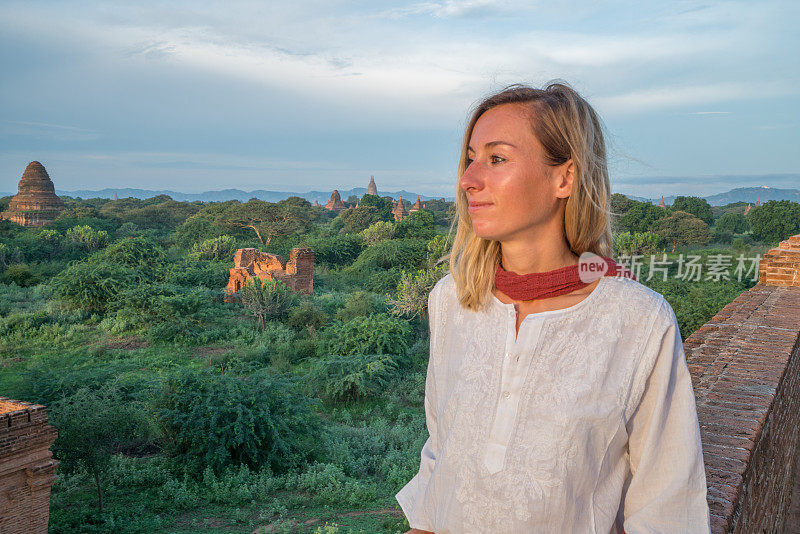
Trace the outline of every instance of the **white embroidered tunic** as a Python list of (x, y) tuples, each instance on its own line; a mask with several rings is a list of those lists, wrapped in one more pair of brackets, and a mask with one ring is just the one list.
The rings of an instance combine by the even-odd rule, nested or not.
[(694, 396), (674, 311), (662, 296), (632, 279), (604, 276), (589, 295), (572, 307), (526, 315), (516, 335), (516, 309), (491, 295), (489, 304), (478, 313), (460, 306), (451, 274), (437, 282), (429, 297), (431, 344), (424, 403), (429, 436), (421, 452), (420, 472), (395, 495), (411, 526), (439, 534), (472, 533), (622, 533), (706, 533), (710, 532), (704, 465)]

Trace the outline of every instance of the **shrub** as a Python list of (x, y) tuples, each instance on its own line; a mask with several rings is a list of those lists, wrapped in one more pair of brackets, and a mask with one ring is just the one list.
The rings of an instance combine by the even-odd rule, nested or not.
[(19, 263), (22, 259), (22, 255), (20, 249), (17, 247), (12, 247), (5, 243), (0, 242), (0, 270), (4, 269), (14, 263)]
[(349, 355), (358, 354), (389, 354), (396, 355), (403, 354), (407, 348), (407, 340), (410, 335), (411, 328), (407, 322), (386, 314), (376, 314), (369, 316), (356, 318), (343, 323), (339, 322), (335, 323), (324, 331), (324, 336), (327, 342), (326, 347), (328, 353)]
[(264, 330), (268, 318), (283, 315), (294, 303), (296, 299), (295, 294), (282, 282), (270, 279), (263, 280), (258, 277), (250, 277), (238, 293), (245, 308), (258, 320), (262, 330)]
[(660, 250), (662, 239), (659, 235), (651, 232), (622, 232), (614, 235), (613, 248), (617, 254), (631, 255), (638, 254), (646, 255), (647, 254), (653, 254)]
[(387, 354), (374, 354), (370, 355), (356, 354), (345, 355), (339, 354), (322, 357), (313, 361), (309, 369), (309, 379), (322, 396), (333, 401), (349, 401), (371, 396), (381, 391), (391, 373), (396, 370), (397, 365), (393, 357)]
[(108, 243), (109, 237), (107, 232), (103, 230), (95, 230), (91, 227), (87, 225), (73, 227), (67, 230), (65, 236), (66, 240), (80, 247), (89, 252), (93, 252), (105, 247)]
[(135, 273), (127, 267), (113, 264), (93, 257), (81, 262), (74, 263), (57, 275), (51, 282), (56, 296), (74, 308), (101, 313), (105, 312), (108, 305), (118, 293), (131, 285), (135, 277)]
[(13, 283), (21, 287), (30, 287), (36, 285), (41, 281), (41, 277), (33, 270), (31, 266), (26, 263), (15, 263), (8, 266), (3, 273), (3, 277), (7, 283)]
[(116, 264), (134, 268), (148, 268), (155, 267), (163, 261), (165, 255), (162, 247), (153, 240), (142, 236), (124, 238), (113, 243), (104, 250), (103, 255), (106, 259)]
[(336, 318), (340, 321), (346, 322), (355, 318), (371, 315), (376, 309), (371, 293), (364, 291), (356, 291), (348, 297), (343, 308), (339, 309), (336, 314)]
[(307, 240), (309, 247), (314, 251), (315, 257), (315, 261), (332, 266), (340, 266), (350, 264), (358, 257), (362, 250), (364, 245), (363, 239), (360, 235), (354, 234), (342, 234), (334, 236), (314, 238)]
[(328, 316), (309, 299), (304, 299), (301, 304), (290, 311), (287, 321), (287, 325), (298, 330), (309, 329), (312, 331), (316, 331), (323, 327), (328, 321)]
[(368, 248), (361, 253), (351, 267), (350, 271), (367, 272), (379, 269), (389, 269), (395, 267), (407, 269), (412, 268), (421, 268), (426, 259), (427, 251), (427, 241), (418, 239), (392, 239)]
[(200, 474), (207, 465), (217, 473), (229, 466), (247, 465), (250, 469), (268, 466), (277, 473), (300, 466), (314, 456), (320, 427), (314, 402), (302, 394), (294, 383), (284, 378), (277, 378), (258, 372), (246, 377), (218, 374), (207, 370), (200, 372), (188, 371), (166, 381), (162, 392), (156, 401), (157, 417), (173, 454), (181, 455), (190, 470)]
[(397, 286), (395, 294), (389, 302), (393, 313), (397, 315), (412, 318), (418, 316), (423, 316), (427, 313), (428, 295), (438, 281), (448, 273), (448, 266), (445, 262), (434, 268), (421, 270), (414, 273), (403, 272), (401, 279)]

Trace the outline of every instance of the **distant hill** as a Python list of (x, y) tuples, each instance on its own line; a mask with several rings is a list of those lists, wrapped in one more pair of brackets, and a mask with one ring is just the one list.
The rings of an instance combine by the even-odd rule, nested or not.
[[(800, 190), (796, 189), (788, 189), (772, 188), (768, 186), (762, 186), (758, 187), (748, 187), (738, 188), (722, 193), (701, 197), (706, 199), (711, 206), (722, 206), (736, 202), (743, 202), (755, 204), (758, 199), (762, 203), (771, 200), (789, 200), (800, 203)], [(656, 204), (660, 203), (660, 197), (653, 199), (625, 195), (633, 200), (646, 201)], [(666, 205), (671, 205), (677, 196), (673, 195), (664, 197), (664, 201)]]
[[(108, 188), (100, 190), (79, 190), (73, 191), (57, 190), (57, 195), (86, 198), (112, 198), (116, 192), (118, 198), (133, 197), (143, 199), (165, 194), (177, 201), (192, 201), (215, 202), (231, 200), (247, 201), (252, 198), (273, 202), (283, 200), (291, 196), (299, 196), (311, 202), (318, 201), (322, 204), (328, 203), (332, 191), (287, 192), (262, 190), (246, 191), (235, 189), (228, 189), (198, 193), (185, 193), (169, 190), (152, 190), (129, 188), (112, 189)], [(762, 203), (771, 200), (789, 200), (800, 203), (800, 189), (782, 189), (762, 185), (758, 187), (746, 187), (736, 188), (726, 192), (703, 197), (713, 206), (721, 206), (735, 202), (744, 202), (755, 203), (757, 199)], [(404, 190), (391, 192), (387, 191), (378, 191), (381, 196), (401, 197), (407, 202), (414, 202), (418, 196), (423, 200), (437, 199), (442, 197), (423, 195)], [(347, 190), (339, 189), (342, 200), (346, 201), (352, 195), (362, 197), (366, 192), (366, 188), (359, 187)], [(631, 195), (624, 195), (632, 200), (645, 201), (658, 204), (661, 198), (648, 198)], [(676, 195), (664, 196), (665, 203), (669, 205), (673, 203)], [(0, 197), (12, 195), (16, 193), (0, 193)], [(449, 201), (454, 201), (453, 196), (444, 198)]]
[[(294, 196), (302, 197), (312, 203), (317, 200), (322, 204), (327, 203), (330, 199), (332, 191), (287, 192), (262, 190), (246, 191), (235, 189), (229, 189), (199, 193), (185, 193), (169, 190), (150, 190), (130, 188), (115, 189), (107, 188), (100, 190), (83, 190), (69, 191), (57, 190), (58, 195), (76, 198), (113, 198), (114, 194), (119, 198), (125, 198), (130, 197), (144, 199), (160, 195), (167, 195), (177, 201), (192, 201), (215, 202), (233, 200), (245, 202), (253, 198), (270, 202), (276, 202)], [(378, 190), (381, 196), (391, 196), (396, 199), (401, 197), (406, 201), (415, 202), (418, 195), (422, 200), (428, 200), (442, 198), (429, 196), (403, 190), (392, 192)], [(360, 187), (347, 190), (340, 189), (339, 193), (344, 202), (353, 194), (359, 198), (366, 194), (366, 188)], [(452, 197), (446, 199), (452, 201)]]

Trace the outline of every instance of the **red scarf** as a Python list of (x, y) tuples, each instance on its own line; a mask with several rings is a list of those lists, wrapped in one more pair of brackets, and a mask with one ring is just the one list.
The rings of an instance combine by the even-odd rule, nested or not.
[[(590, 285), (580, 279), (578, 264), (547, 271), (521, 275), (507, 271), (498, 263), (495, 275), (495, 287), (512, 299), (521, 301), (548, 298), (566, 294)], [(603, 276), (618, 276), (636, 279), (634, 275), (626, 268), (609, 257), (599, 256), (606, 262), (607, 268)]]

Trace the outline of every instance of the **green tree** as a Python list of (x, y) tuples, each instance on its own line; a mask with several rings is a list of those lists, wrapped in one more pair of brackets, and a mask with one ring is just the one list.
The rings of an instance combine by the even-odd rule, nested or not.
[(715, 226), (718, 230), (730, 232), (732, 234), (739, 234), (747, 232), (750, 228), (750, 225), (746, 217), (740, 213), (726, 212), (717, 219)]
[(107, 471), (112, 455), (136, 436), (137, 429), (144, 425), (143, 410), (130, 401), (122, 402), (118, 399), (113, 386), (107, 386), (95, 391), (85, 388), (78, 389), (75, 393), (58, 401), (48, 409), (51, 424), (58, 430), (58, 437), (53, 446), (54, 455), (62, 462), (59, 468), (62, 472), (70, 473), (82, 466), (95, 480), (99, 510), (103, 509), (103, 499), (102, 482)]
[(713, 224), (713, 215), (711, 207), (705, 199), (692, 196), (677, 196), (669, 209), (670, 213), (681, 211), (692, 214), (703, 221), (708, 225)]
[(753, 236), (758, 240), (768, 244), (774, 244), (791, 236), (800, 233), (800, 203), (787, 200), (774, 201), (773, 200), (751, 210), (748, 214), (749, 222), (753, 232)]
[(342, 211), (338, 217), (342, 222), (342, 228), (345, 233), (360, 233), (376, 222), (382, 220), (379, 210), (375, 206), (367, 205), (362, 205), (357, 208), (353, 208)]
[(393, 223), (384, 221), (377, 221), (361, 232), (364, 242), (367, 246), (371, 246), (386, 240), (392, 239), (395, 233), (395, 226)]
[(648, 202), (644, 202), (630, 201), (634, 202), (620, 219), (617, 228), (621, 232), (644, 232), (651, 231), (656, 225), (660, 219), (664, 218), (667, 214), (666, 210)]
[(435, 233), (434, 224), (434, 217), (432, 213), (426, 210), (419, 210), (410, 214), (397, 224), (396, 235), (397, 238), (411, 238), (428, 240), (434, 237)]
[(243, 204), (235, 204), (230, 206), (216, 218), (217, 222), (224, 225), (253, 230), (260, 241), (263, 245), (268, 245), (274, 237), (302, 233), (308, 230), (311, 223), (312, 215), (308, 201), (306, 206), (294, 199), (298, 197), (293, 197), (275, 204), (253, 199)]
[(661, 236), (663, 239), (672, 244), (672, 252), (675, 251), (676, 246), (680, 245), (697, 244), (707, 244), (711, 238), (711, 234), (708, 225), (703, 221), (690, 213), (679, 211), (674, 211), (668, 216), (659, 221), (655, 233)]
[(360, 206), (372, 206), (376, 208), (378, 215), (380, 221), (393, 222), (394, 218), (392, 212), (393, 204), (391, 199), (372, 195), (365, 194), (360, 201)]

